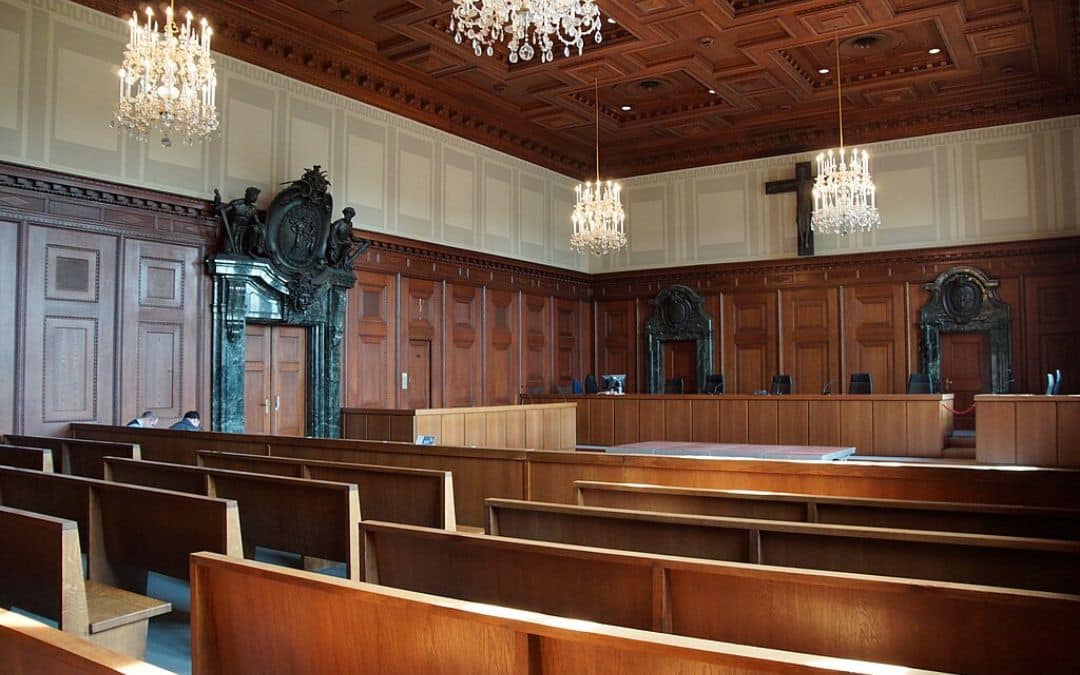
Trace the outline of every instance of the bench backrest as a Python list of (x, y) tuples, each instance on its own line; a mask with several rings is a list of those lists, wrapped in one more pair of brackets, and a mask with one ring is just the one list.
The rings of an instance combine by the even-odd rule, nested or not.
[(47, 472), (52, 472), (54, 468), (52, 450), (45, 448), (28, 447), (13, 445), (0, 445), (0, 465), (9, 466)]
[[(959, 672), (1044, 672), (1080, 669), (1080, 654), (1070, 637), (1080, 631), (1080, 596), (813, 571), (800, 571), (587, 548), (460, 533), (367, 521), (361, 524), (365, 581), (397, 588), (604, 623), (780, 649)], [(899, 616), (904, 618), (903, 630), (886, 630)], [(980, 640), (971, 640), (971, 626), (980, 626)]]
[(361, 511), (366, 519), (377, 520), (456, 530), (452, 473), (444, 471), (279, 457), (271, 457), (201, 450), (198, 454), (200, 464), (207, 467), (357, 484)]
[(60, 473), (99, 479), (104, 477), (102, 465), (103, 458), (107, 456), (117, 456), (137, 459), (141, 456), (138, 444), (125, 442), (97, 441), (69, 438), (16, 435), (6, 435), (7, 442), (16, 445), (50, 449), (55, 457), (60, 457)]
[(109, 457), (103, 460), (108, 481), (155, 486), (168, 486), (172, 489), (235, 500), (239, 506), (240, 526), (246, 547), (262, 546), (346, 563), (347, 572), (352, 579), (359, 575), (357, 527), (361, 517), (357, 487), (350, 484), (175, 464)]
[(0, 652), (3, 656), (4, 675), (39, 675), (43, 673), (62, 673), (70, 675), (169, 675), (168, 671), (144, 662), (134, 662), (130, 656), (120, 654), (56, 629), (17, 613), (0, 609)]
[(52, 474), (0, 466), (0, 504), (77, 521), (82, 550), (88, 554), (90, 579), (113, 585), (121, 585), (120, 570), (131, 568), (150, 570), (185, 579), (189, 573), (188, 556), (191, 552), (207, 550), (240, 557), (242, 553), (238, 508), (235, 500), (214, 498), (59, 474)]
[(719, 516), (921, 530), (932, 530), (1075, 540), (1080, 539), (1080, 510), (1054, 508), (885, 499), (832, 497), (804, 494), (677, 487), (591, 481), (574, 481), (578, 505), (658, 512)]
[(802, 523), (657, 513), (508, 500), (489, 499), (488, 532), (494, 535), (708, 559), (988, 585), (1067, 593), (1080, 593), (1080, 542)]
[(18, 607), (58, 622), (62, 630), (83, 636), (89, 636), (89, 620), (77, 526), (74, 521), (12, 508), (0, 505), (0, 556), (0, 605), (7, 607)]
[(573, 621), (562, 618), (336, 579), (244, 560), (239, 561), (209, 554), (192, 555), (192, 670), (203, 675), (249, 672), (270, 675), (300, 672), (459, 673), (504, 673), (514, 675), (568, 673), (639, 675), (676, 672), (715, 675), (748, 672), (822, 673), (847, 672), (882, 672), (879, 664), (843, 660)]

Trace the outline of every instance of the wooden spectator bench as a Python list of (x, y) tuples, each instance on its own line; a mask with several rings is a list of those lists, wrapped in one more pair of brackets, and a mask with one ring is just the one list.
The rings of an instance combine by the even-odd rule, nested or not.
[(183, 579), (189, 574), (188, 557), (193, 551), (212, 551), (242, 558), (242, 546), (238, 508), (235, 500), (214, 498), (59, 474), (52, 474), (0, 466), (0, 503), (7, 506), (75, 521), (78, 525), (80, 544), (87, 556), (89, 579), (145, 593), (147, 571), (152, 571)]
[(145, 654), (149, 618), (170, 612), (172, 604), (93, 581), (84, 581), (81, 549), (76, 521), (0, 506), (0, 604), (7, 608), (16, 607), (58, 622), (59, 629), (140, 660)]
[[(794, 673), (885, 673), (882, 665), (651, 632), (587, 622), (331, 578), (245, 560), (200, 553), (192, 556), (192, 670), (200, 675), (323, 673), (379, 673), (383, 675), (414, 675), (418, 673), (497, 673), (501, 675), (538, 675), (578, 673), (593, 675), (654, 675), (661, 673), (724, 675), (773, 672)], [(908, 669), (908, 675), (928, 672)]]
[(53, 473), (54, 467), (52, 450), (46, 448), (28, 447), (4, 444), (0, 446), (0, 465), (22, 468)]
[(161, 488), (235, 500), (239, 506), (239, 518), (246, 557), (252, 557), (256, 546), (302, 554), (306, 557), (345, 562), (348, 578), (359, 578), (359, 550), (357, 526), (361, 518), (357, 486), (352, 484), (177, 464), (109, 457), (104, 460), (106, 480)]
[(199, 451), (199, 465), (214, 468), (354, 484), (358, 487), (361, 512), (365, 519), (377, 520), (453, 530), (457, 528), (455, 513), (453, 480), (451, 472), (434, 470), (347, 463), (283, 457), (268, 457), (212, 451)]
[[(979, 586), (717, 562), (458, 533), (371, 521), (361, 523), (364, 581), (414, 591), (597, 622), (758, 646), (954, 672), (1024, 673), (1080, 670), (1080, 655), (1071, 638), (1080, 633), (1080, 596)], [(905, 624), (890, 631), (901, 616)]]
[(742, 490), (724, 490), (592, 481), (574, 481), (578, 505), (631, 510), (703, 515), (921, 530), (929, 530), (1075, 540), (1080, 539), (1080, 510), (1058, 508), (826, 496)]
[(102, 459), (107, 456), (129, 457), (136, 459), (140, 459), (140, 449), (137, 443), (86, 440), (82, 439), (16, 435), (6, 435), (7, 443), (24, 446), (50, 449), (55, 457), (60, 457), (60, 473), (99, 479), (103, 478)]
[(1080, 542), (952, 533), (658, 513), (509, 500), (489, 499), (488, 531), (491, 535), (717, 560), (986, 585), (1064, 593), (1080, 593)]
[(40, 675), (44, 673), (62, 673), (66, 675), (171, 675), (167, 671), (147, 663), (135, 661), (132, 657), (110, 650), (17, 613), (0, 609), (0, 652), (3, 656), (4, 675)]

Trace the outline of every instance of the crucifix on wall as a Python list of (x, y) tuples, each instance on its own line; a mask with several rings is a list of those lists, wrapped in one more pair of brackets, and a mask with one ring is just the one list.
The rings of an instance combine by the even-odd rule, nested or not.
[(791, 192), (795, 192), (797, 200), (796, 216), (797, 232), (797, 247), (799, 256), (809, 256), (814, 255), (814, 239), (811, 227), (811, 218), (813, 211), (813, 184), (812, 167), (810, 162), (798, 162), (795, 166), (795, 178), (791, 179), (767, 182), (765, 188), (766, 195)]

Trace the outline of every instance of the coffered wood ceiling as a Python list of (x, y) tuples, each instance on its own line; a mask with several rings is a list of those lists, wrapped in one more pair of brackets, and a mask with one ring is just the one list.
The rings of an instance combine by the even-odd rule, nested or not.
[[(829, 147), (837, 143), (834, 35), (839, 34), (845, 103), (845, 138), (851, 144), (1080, 113), (1080, 24), (1076, 0), (597, 0), (605, 17), (602, 44), (587, 40), (584, 55), (510, 65), (504, 55), (475, 57), (470, 45), (457, 45), (447, 30), (450, 0), (194, 0), (177, 5), (208, 16), (215, 28), (216, 50), (392, 111), (573, 176), (587, 176), (593, 169), (594, 80), (600, 84), (602, 174), (621, 177)], [(142, 4), (127, 0), (79, 0), (84, 4), (121, 17)]]

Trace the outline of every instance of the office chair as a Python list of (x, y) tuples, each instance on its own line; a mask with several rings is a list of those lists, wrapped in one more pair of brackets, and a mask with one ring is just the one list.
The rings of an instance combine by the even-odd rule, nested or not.
[(713, 373), (706, 375), (703, 393), (708, 394), (725, 394), (725, 384), (723, 374)]
[(664, 388), (664, 394), (684, 394), (684, 378), (679, 377), (666, 380)]
[(914, 373), (909, 376), (906, 392), (909, 394), (929, 394), (933, 393), (933, 389), (932, 384), (928, 375), (920, 373)]
[(596, 394), (599, 390), (596, 377), (591, 373), (586, 375), (584, 385), (585, 394)]
[(789, 374), (779, 374), (773, 376), (772, 382), (769, 391), (770, 394), (792, 394), (793, 385), (792, 376)]
[(852, 373), (850, 376), (849, 389), (848, 393), (855, 395), (868, 395), (873, 393), (871, 373)]

